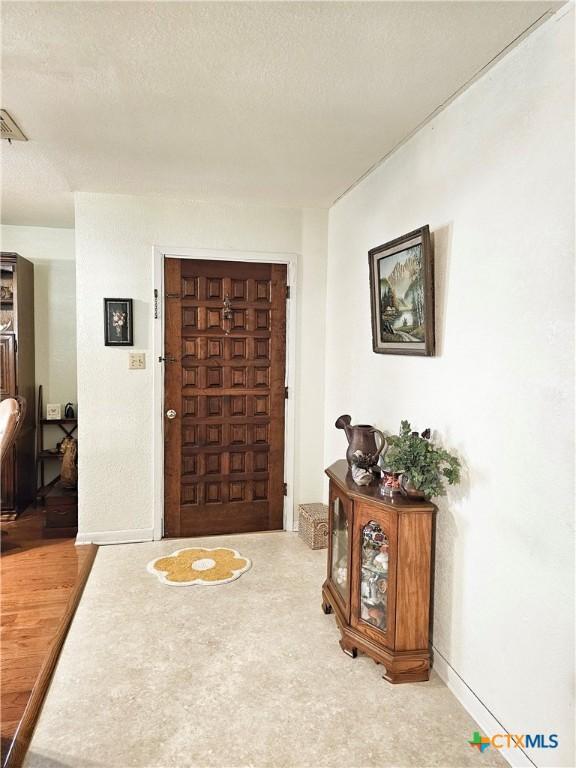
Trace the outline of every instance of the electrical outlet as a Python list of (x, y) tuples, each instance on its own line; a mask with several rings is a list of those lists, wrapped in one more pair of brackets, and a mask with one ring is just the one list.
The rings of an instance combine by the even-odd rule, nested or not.
[(146, 368), (146, 356), (144, 352), (129, 352), (129, 369), (134, 369), (141, 370)]

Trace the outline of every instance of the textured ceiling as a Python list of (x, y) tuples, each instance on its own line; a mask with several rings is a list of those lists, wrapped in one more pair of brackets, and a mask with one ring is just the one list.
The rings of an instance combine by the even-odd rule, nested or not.
[(2, 7), (3, 108), (9, 111), (29, 138), (27, 143), (2, 144), (3, 184), (3, 219), (5, 223), (72, 227), (74, 190), (177, 196), (214, 201), (237, 201), (286, 206), (327, 206), (523, 32), (559, 3), (520, 2), (155, 2), (3, 2)]

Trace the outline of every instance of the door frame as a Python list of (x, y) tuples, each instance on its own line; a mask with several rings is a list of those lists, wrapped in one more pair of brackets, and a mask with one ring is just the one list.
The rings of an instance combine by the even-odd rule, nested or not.
[(168, 258), (249, 262), (287, 265), (287, 283), (290, 287), (290, 297), (287, 302), (286, 321), (286, 385), (289, 389), (289, 396), (285, 401), (284, 481), (287, 485), (287, 494), (284, 498), (283, 516), (284, 530), (295, 531), (294, 496), (295, 450), (296, 340), (297, 316), (297, 280), (298, 254), (288, 253), (169, 247), (153, 246), (154, 270), (153, 357), (154, 425), (153, 436), (154, 474), (154, 541), (163, 538), (164, 513), (164, 363), (159, 362), (159, 358), (164, 356), (164, 259)]

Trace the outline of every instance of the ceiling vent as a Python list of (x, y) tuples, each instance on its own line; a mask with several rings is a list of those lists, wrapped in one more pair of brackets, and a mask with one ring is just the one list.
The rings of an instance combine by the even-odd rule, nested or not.
[(27, 141), (27, 138), (6, 110), (1, 109), (0, 112), (1, 138), (11, 141)]

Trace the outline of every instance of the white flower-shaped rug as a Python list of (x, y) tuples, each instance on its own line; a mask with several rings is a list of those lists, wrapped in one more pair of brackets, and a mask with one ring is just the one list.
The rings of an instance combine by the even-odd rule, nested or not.
[(157, 576), (162, 583), (173, 586), (208, 585), (216, 585), (225, 584), (237, 579), (251, 567), (251, 561), (235, 550), (227, 548), (220, 547), (211, 549), (205, 548), (187, 548), (176, 551), (170, 555), (157, 558), (148, 563), (147, 568), (148, 572)]

